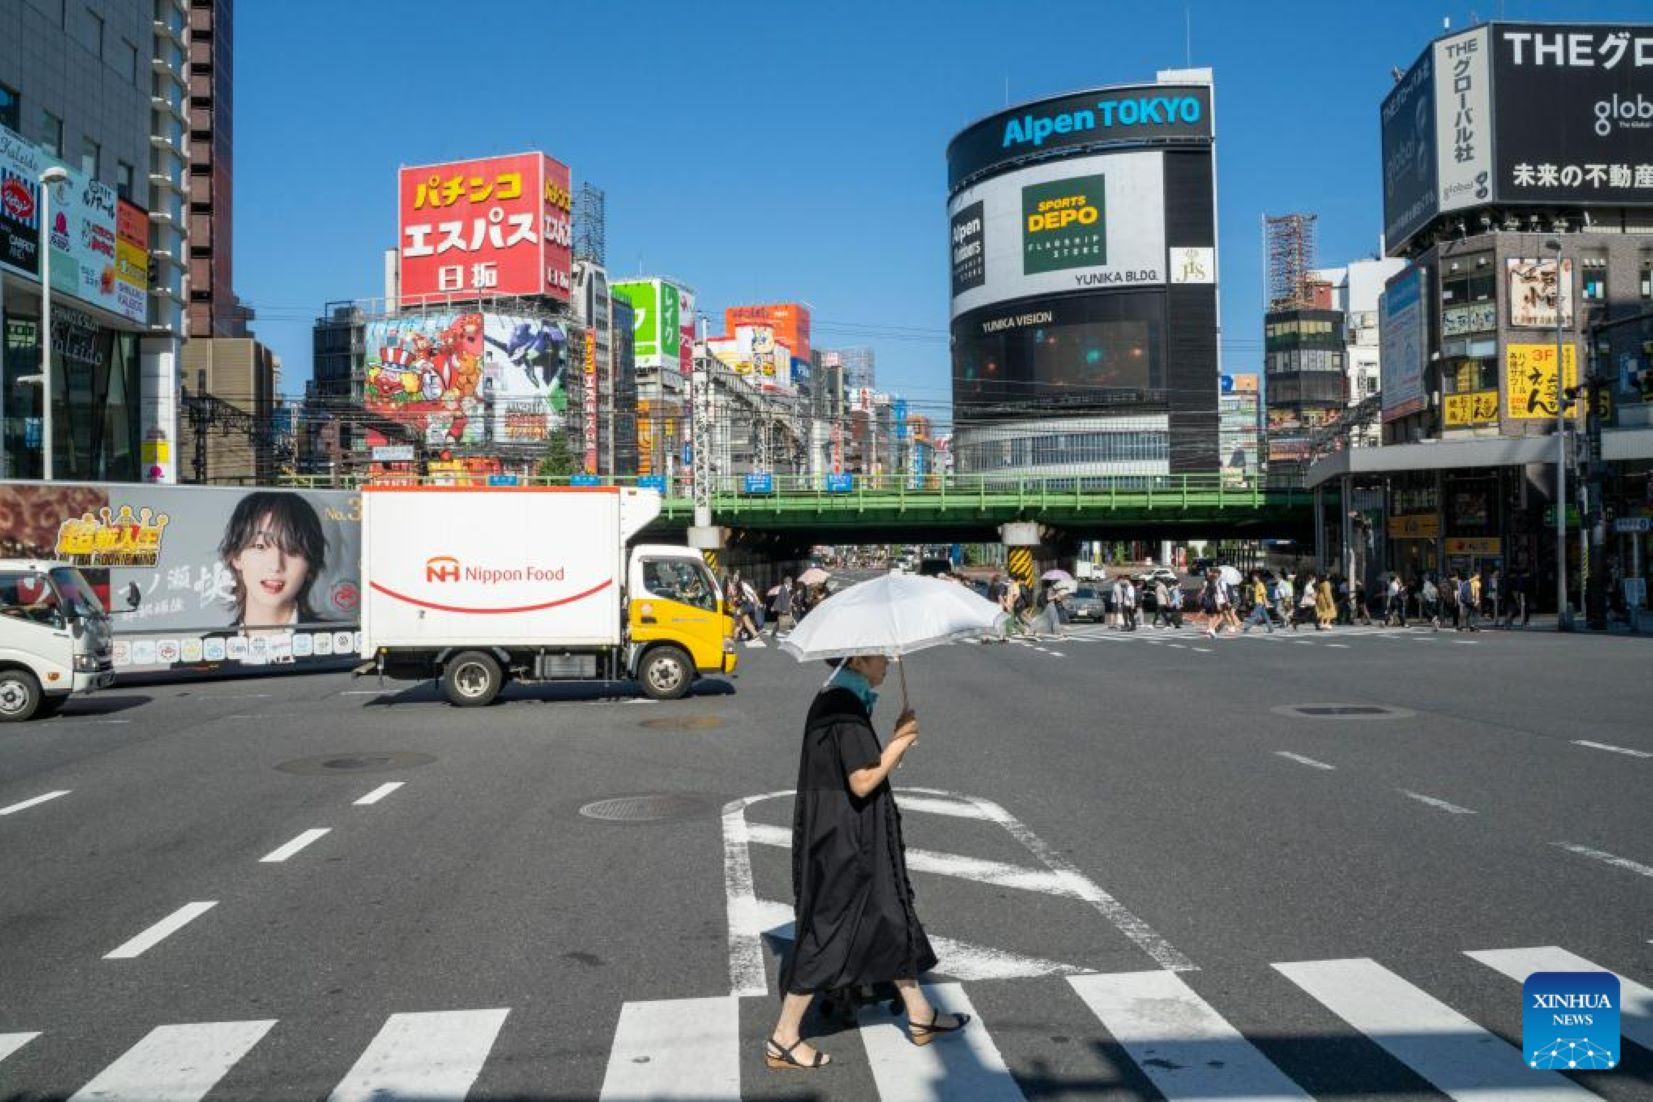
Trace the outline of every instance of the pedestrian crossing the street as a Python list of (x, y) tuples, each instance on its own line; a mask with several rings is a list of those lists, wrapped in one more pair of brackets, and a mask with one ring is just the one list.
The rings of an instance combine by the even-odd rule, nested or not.
[[(818, 1039), (834, 1058), (832, 1069), (807, 1085), (823, 1096), (888, 1100), (1015, 1100), (1025, 1098), (1044, 1068), (1039, 1056), (1021, 1051), (1038, 1034), (1056, 1031), (1088, 1051), (1109, 1052), (1133, 1066), (1139, 1094), (1170, 1099), (1302, 1100), (1316, 1096), (1301, 1082), (1325, 1071), (1292, 1064), (1293, 1054), (1314, 1065), (1299, 1045), (1281, 1044), (1282, 1031), (1264, 1024), (1272, 1044), (1250, 1037), (1230, 1019), (1258, 1025), (1258, 1008), (1239, 1004), (1268, 979), (1220, 988), (1229, 994), (1209, 999), (1198, 991), (1199, 973), (1151, 969), (1116, 973), (1078, 973), (1012, 981), (1040, 985), (1039, 1005), (1049, 1008), (1049, 1021), (997, 1020), (968, 982), (939, 981), (926, 986), (933, 1006), (973, 1017), (964, 1031), (923, 1047), (909, 1043), (901, 1020), (880, 1004), (861, 1008), (853, 1028)], [(1540, 1101), (1596, 1098), (1593, 1080), (1528, 1067), (1516, 1043), (1427, 990), (1427, 982), (1369, 958), (1275, 962), (1270, 970), (1289, 985), (1274, 994), (1273, 1013), (1340, 1021), (1348, 1033), (1327, 1040), (1364, 1039), (1375, 1047), (1373, 1059), (1387, 1060), (1453, 1099)], [(734, 995), (626, 1002), (619, 1010), (605, 1061), (565, 1080), (542, 1084), (556, 1096), (596, 1096), (605, 1102), (692, 1098), (710, 1102), (767, 1096), (777, 1083), (762, 1066), (760, 1047), (776, 1011), (772, 997)], [(462, 1099), (496, 1059), (508, 1063), (552, 1042), (526, 1025), (514, 1036), (509, 1008), (390, 1014), (357, 1057), (340, 1056), (330, 1099)], [(261, 1020), (160, 1024), (139, 1035), (100, 1068), (88, 1068), (72, 1099), (204, 1098), (242, 1061), (281, 1032), (283, 1021)], [(1521, 982), (1530, 971), (1603, 969), (1585, 957), (1554, 945), (1466, 951), (1487, 999), (1519, 1005)], [(37, 1093), (15, 1073), (32, 1052), (47, 1056), (55, 1035), (48, 1030), (0, 1032), (0, 1094)], [(1623, 1042), (1653, 1054), (1653, 987), (1620, 975)]]

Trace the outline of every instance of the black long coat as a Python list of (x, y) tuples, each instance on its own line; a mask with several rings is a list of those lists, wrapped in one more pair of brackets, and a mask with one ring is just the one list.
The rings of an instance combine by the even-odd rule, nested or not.
[(783, 990), (799, 994), (916, 977), (938, 963), (913, 907), (913, 893), (906, 868), (899, 812), (887, 779), (863, 799), (852, 795), (848, 774), (878, 763), (882, 751), (865, 706), (855, 693), (837, 686), (817, 694), (806, 721), (795, 804), (792, 855), (796, 921), (794, 949), (781, 978)]

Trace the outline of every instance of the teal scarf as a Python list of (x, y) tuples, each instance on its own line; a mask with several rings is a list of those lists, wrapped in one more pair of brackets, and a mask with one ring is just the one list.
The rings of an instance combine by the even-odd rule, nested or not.
[(879, 695), (864, 676), (846, 665), (841, 665), (827, 681), (827, 688), (836, 687), (847, 689), (856, 695), (862, 702), (870, 716)]

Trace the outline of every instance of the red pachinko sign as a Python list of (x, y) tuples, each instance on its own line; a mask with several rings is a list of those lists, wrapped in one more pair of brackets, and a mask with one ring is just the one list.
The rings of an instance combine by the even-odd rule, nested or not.
[(583, 405), (584, 413), (583, 439), (584, 443), (584, 463), (586, 474), (596, 474), (598, 470), (598, 395), (596, 341), (594, 329), (587, 329), (585, 336), (583, 373), (584, 383)]
[(569, 167), (537, 152), (400, 169), (399, 216), (400, 301), (404, 306), (501, 295), (532, 295), (568, 299), (571, 285), (572, 201)]

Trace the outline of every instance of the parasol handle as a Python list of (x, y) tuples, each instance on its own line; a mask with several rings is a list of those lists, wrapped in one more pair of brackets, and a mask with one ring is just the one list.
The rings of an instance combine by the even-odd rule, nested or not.
[(905, 712), (908, 708), (908, 694), (907, 681), (905, 675), (905, 665), (903, 657), (897, 654), (897, 662), (902, 692), (902, 711)]

